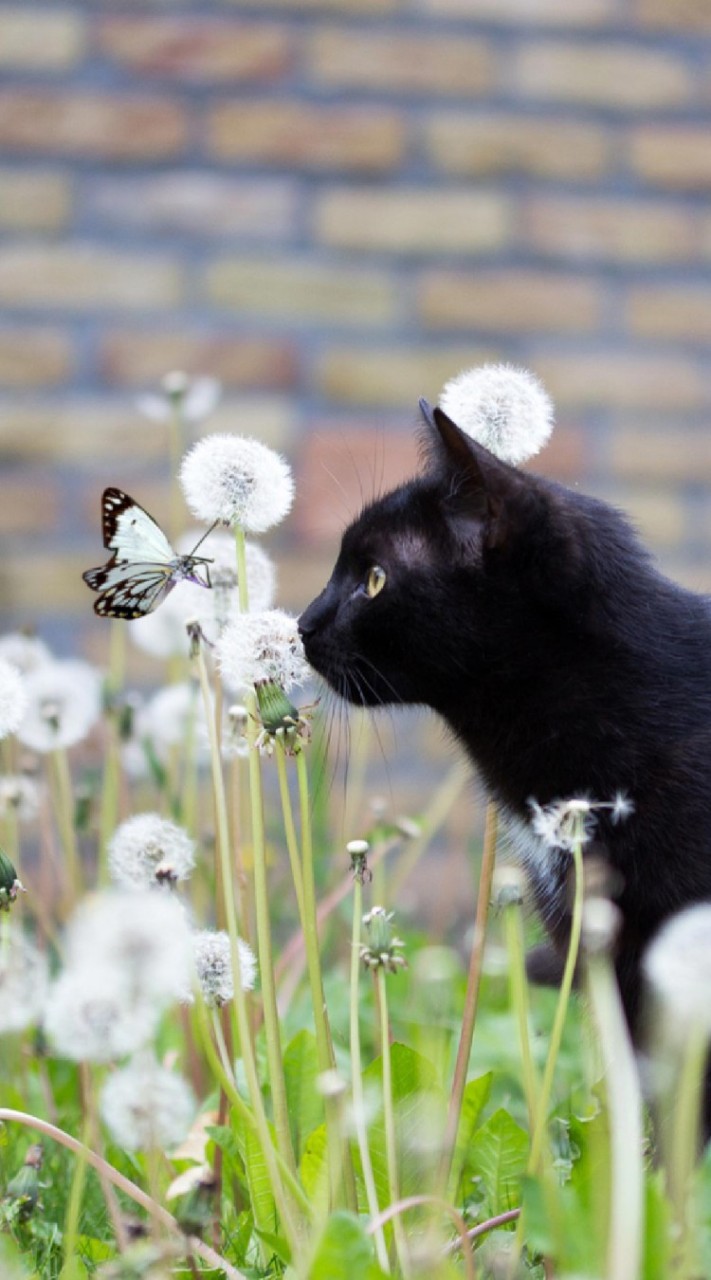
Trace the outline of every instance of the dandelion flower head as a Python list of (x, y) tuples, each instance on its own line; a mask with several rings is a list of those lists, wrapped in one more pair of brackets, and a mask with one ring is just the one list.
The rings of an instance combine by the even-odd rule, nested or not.
[(86, 898), (72, 918), (67, 932), (66, 947), (69, 966), (80, 969), (105, 971), (107, 985), (117, 988), (122, 984), (128, 993), (138, 1001), (147, 1000), (163, 1007), (178, 1000), (190, 981), (192, 951), (190, 930), (182, 905), (171, 895), (115, 889), (97, 893)]
[(213, 434), (198, 441), (185, 456), (180, 473), (180, 479), (188, 507), (198, 519), (242, 528), (247, 533), (259, 534), (278, 524), (290, 510), (293, 499), (294, 487), (290, 468), (281, 456), (260, 442), (250, 438), (227, 434)]
[(17, 735), (22, 744), (38, 752), (71, 747), (86, 737), (97, 721), (101, 712), (101, 679), (98, 671), (89, 664), (80, 660), (56, 660), (38, 667), (27, 676), (26, 683), (29, 705)]
[(108, 846), (108, 863), (110, 875), (115, 884), (130, 889), (148, 888), (157, 885), (171, 884), (189, 878), (195, 863), (195, 843), (186, 831), (175, 823), (154, 812), (133, 815), (118, 827)]
[(16, 732), (22, 723), (29, 707), (29, 696), (27, 691), (26, 682), (17, 667), (5, 659), (0, 658), (0, 739)]
[[(229, 935), (223, 931), (201, 930), (193, 935), (195, 974), (206, 1003), (221, 1006), (230, 1002), (234, 995), (234, 986)], [(255, 956), (248, 944), (239, 938), (238, 944), (240, 977), (243, 990), (253, 990), (255, 982), (257, 967)]]
[(15, 666), (23, 675), (27, 675), (38, 667), (52, 660), (51, 651), (44, 641), (35, 636), (27, 635), (21, 632), (12, 632), (0, 637), (0, 657)]
[(298, 629), (297, 619), (280, 610), (270, 610), (260, 613), (250, 613), (239, 616), (226, 627), (217, 646), (217, 659), (224, 681), (233, 692), (241, 692), (262, 681), (268, 681), (278, 685), (286, 692), (306, 679), (309, 671)]
[(162, 423), (170, 421), (177, 408), (184, 422), (193, 423), (200, 422), (210, 415), (218, 404), (221, 393), (221, 386), (218, 380), (211, 377), (203, 376), (192, 379), (178, 370), (166, 375), (162, 380), (160, 393), (148, 393), (138, 398), (137, 405), (139, 411), (149, 420)]
[(44, 1011), (49, 982), (49, 972), (46, 957), (18, 925), (5, 926), (0, 954), (0, 1033), (20, 1031), (39, 1022)]
[(440, 407), (468, 435), (506, 463), (516, 464), (525, 461), (539, 452), (549, 439), (553, 425), (553, 404), (540, 382), (530, 371), (505, 364), (490, 364), (461, 372), (446, 383), (439, 398)]
[(73, 1061), (108, 1062), (124, 1057), (149, 1043), (155, 1035), (162, 1007), (128, 990), (120, 975), (103, 967), (91, 968), (74, 964), (63, 971), (52, 985), (47, 1003), (44, 1025), (44, 1032), (58, 1055)]
[(169, 1149), (181, 1141), (187, 1133), (195, 1112), (195, 1100), (189, 1085), (181, 1076), (161, 1066), (151, 1054), (142, 1053), (126, 1066), (115, 1071), (107, 1079), (100, 1095), (100, 1113), (115, 1142), (125, 1150)]
[(651, 987), (663, 1006), (670, 1027), (676, 1027), (683, 1033), (693, 1026), (700, 1027), (711, 1037), (711, 1002), (708, 997), (711, 986), (711, 902), (700, 902), (676, 914), (664, 924), (646, 951), (644, 959), (644, 970)]
[(12, 814), (20, 822), (29, 822), (35, 819), (39, 813), (40, 803), (40, 787), (35, 779), (24, 774), (8, 774), (0, 778), (0, 818)]

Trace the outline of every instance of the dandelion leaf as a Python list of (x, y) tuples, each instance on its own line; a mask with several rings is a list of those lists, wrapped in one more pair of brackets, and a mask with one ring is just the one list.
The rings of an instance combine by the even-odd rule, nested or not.
[(452, 1197), (455, 1201), (458, 1199), (457, 1192), (462, 1176), (469, 1147), (483, 1109), (490, 1096), (493, 1076), (493, 1072), (488, 1072), (466, 1083), (463, 1097), (450, 1174), (450, 1189)]
[(303, 1028), (291, 1040), (284, 1053), (284, 1068), (287, 1102), (292, 1139), (298, 1160), (303, 1153), (307, 1137), (324, 1122), (324, 1105), (316, 1084), (319, 1071), (317, 1048), (314, 1034)]
[(326, 1224), (309, 1271), (309, 1280), (353, 1280), (384, 1280), (384, 1274), (374, 1261), (373, 1244), (355, 1215), (340, 1211), (332, 1214)]
[(519, 1206), (521, 1202), (521, 1183), (528, 1156), (529, 1140), (526, 1131), (517, 1124), (505, 1109), (499, 1108), (475, 1134), (471, 1142), (467, 1164), (472, 1175), (481, 1179), (491, 1215), (496, 1215)]

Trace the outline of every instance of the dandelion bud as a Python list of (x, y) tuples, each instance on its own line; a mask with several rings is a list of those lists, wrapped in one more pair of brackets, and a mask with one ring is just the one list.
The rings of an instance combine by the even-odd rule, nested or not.
[(380, 906), (375, 906), (362, 918), (368, 940), (360, 947), (360, 957), (366, 967), (370, 969), (382, 968), (394, 973), (408, 964), (405, 957), (400, 954), (405, 945), (403, 941), (394, 935), (392, 928), (393, 913)]
[(36, 1206), (39, 1196), (40, 1183), (39, 1176), (44, 1157), (42, 1144), (38, 1143), (30, 1146), (25, 1157), (23, 1165), (8, 1183), (4, 1199), (8, 1203), (16, 1206), (19, 1220), (24, 1222), (30, 1217)]
[(369, 883), (373, 878), (367, 864), (367, 856), (370, 848), (369, 841), (358, 839), (348, 842), (346, 849), (351, 861), (351, 869), (353, 873), (353, 878), (362, 884)]
[(270, 754), (274, 744), (267, 740), (278, 737), (283, 743), (288, 754), (295, 755), (301, 748), (300, 738), (309, 738), (310, 734), (308, 723), (284, 692), (281, 686), (271, 681), (266, 680), (258, 682), (255, 686), (262, 728), (257, 744)]
[(0, 911), (9, 911), (10, 907), (17, 897), (19, 892), (24, 892), (24, 888), (17, 876), (14, 866), (6, 853), (0, 847)]
[(189, 1085), (177, 1074), (159, 1065), (153, 1056), (146, 1053), (138, 1056), (127, 1066), (117, 1070), (108, 1076), (101, 1093), (100, 1102), (101, 1115), (115, 1142), (128, 1151), (159, 1149), (164, 1150), (174, 1146), (187, 1134), (195, 1109), (195, 1102)]
[(553, 428), (553, 405), (539, 380), (528, 371), (505, 364), (490, 364), (464, 371), (447, 382), (440, 396), (440, 407), (463, 431), (502, 460), (514, 464), (525, 461), (538, 453), (547, 442)]

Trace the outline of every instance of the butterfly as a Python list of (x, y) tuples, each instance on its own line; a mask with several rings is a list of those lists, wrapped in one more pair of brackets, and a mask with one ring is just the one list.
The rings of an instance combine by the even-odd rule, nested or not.
[[(104, 490), (102, 497), (102, 517), (103, 543), (113, 554), (105, 565), (87, 570), (82, 576), (90, 588), (100, 594), (93, 607), (98, 615), (130, 619), (138, 618), (151, 612), (163, 601), (178, 581), (186, 580), (208, 588), (212, 585), (207, 567), (211, 560), (194, 555), (207, 533), (199, 541), (191, 554), (178, 556), (155, 520), (133, 499), (120, 489), (112, 487)], [(203, 579), (196, 570), (198, 566), (205, 566)]]

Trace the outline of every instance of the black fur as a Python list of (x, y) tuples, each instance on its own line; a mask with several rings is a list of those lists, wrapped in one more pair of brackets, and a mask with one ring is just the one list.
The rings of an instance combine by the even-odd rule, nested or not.
[[(623, 918), (616, 969), (632, 1030), (638, 1026), (641, 953), (666, 916), (694, 901), (711, 897), (711, 606), (707, 600), (672, 583), (656, 570), (623, 516), (606, 504), (506, 465), (466, 437), (440, 410), (428, 411), (425, 472), (367, 507), (345, 533), (330, 583), (299, 619), (308, 659), (338, 693), (357, 704), (425, 703), (441, 715), (469, 753), (494, 798), (510, 813), (527, 820), (531, 797), (541, 804), (574, 796), (609, 801), (621, 792), (635, 803), (633, 815), (615, 826), (601, 815), (593, 847), (615, 869)], [(568, 904), (565, 868), (553, 853), (552, 876), (533, 873), (535, 899), (556, 945), (562, 951), (567, 940)], [(386, 585), (373, 599), (364, 590), (369, 568), (377, 563), (387, 572)]]

